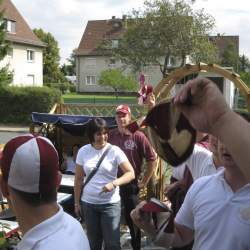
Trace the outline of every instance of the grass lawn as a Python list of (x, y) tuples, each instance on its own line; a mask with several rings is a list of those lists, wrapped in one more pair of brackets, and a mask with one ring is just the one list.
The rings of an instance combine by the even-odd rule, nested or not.
[(103, 103), (118, 104), (122, 103), (133, 104), (137, 104), (137, 98), (133, 96), (121, 96), (117, 97), (114, 95), (83, 95), (75, 93), (69, 93), (71, 94), (67, 94), (63, 95), (63, 99), (64, 103), (92, 103), (90, 104), (99, 103)]

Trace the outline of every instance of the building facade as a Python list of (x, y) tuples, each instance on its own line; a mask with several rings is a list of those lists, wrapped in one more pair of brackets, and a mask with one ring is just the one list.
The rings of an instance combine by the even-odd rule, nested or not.
[(12, 85), (19, 86), (43, 86), (43, 55), (42, 51), (44, 46), (44, 43), (40, 41), (34, 33), (16, 8), (10, 0), (1, 0), (0, 10), (3, 14), (5, 24), (6, 34), (6, 39), (10, 44), (10, 48), (7, 54), (4, 59), (0, 61), (0, 68), (8, 66), (9, 71), (11, 71), (13, 75), (13, 80)]
[[(111, 40), (111, 46), (114, 47), (119, 46), (119, 40), (125, 32), (126, 21), (123, 19), (113, 17), (108, 20), (94, 20), (88, 21), (87, 25), (82, 37), (79, 45), (75, 52), (76, 58), (76, 84), (78, 92), (107, 92), (114, 91), (110, 88), (98, 85), (99, 76), (102, 71), (113, 68), (122, 68), (124, 65), (107, 53), (105, 54), (101, 53), (98, 48), (105, 39)], [(219, 56), (221, 56), (229, 43), (233, 43), (236, 47), (236, 50), (239, 51), (239, 36), (224, 36), (218, 35), (209, 37), (210, 41), (214, 43), (218, 48)], [(148, 66), (143, 69), (143, 73), (145, 76), (145, 82), (153, 85), (154, 87), (163, 78), (159, 66), (153, 66)], [(215, 75), (205, 75), (217, 79), (219, 83), (223, 85), (222, 91), (230, 104), (231, 106), (234, 93), (234, 85), (225, 79), (218, 80), (219, 76)], [(176, 86), (172, 93), (177, 93), (179, 86)], [(125, 74), (130, 72), (129, 68), (125, 67)], [(185, 63), (191, 63), (188, 56)], [(177, 65), (179, 62), (175, 57), (175, 64)], [(171, 65), (171, 59), (168, 65), (173, 67), (176, 65)]]

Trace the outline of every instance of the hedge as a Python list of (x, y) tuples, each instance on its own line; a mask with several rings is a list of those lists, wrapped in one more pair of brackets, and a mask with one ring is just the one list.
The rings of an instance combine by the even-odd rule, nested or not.
[(46, 87), (2, 87), (0, 90), (0, 123), (6, 123), (31, 124), (31, 112), (42, 112), (46, 113), (50, 111), (54, 104), (61, 101), (61, 94), (59, 90), (53, 89)]
[(44, 83), (44, 86), (51, 87), (49, 88), (54, 88), (59, 89), (64, 95), (67, 92), (76, 92), (76, 88), (75, 85), (71, 84), (73, 83), (66, 82), (62, 82), (60, 83)]

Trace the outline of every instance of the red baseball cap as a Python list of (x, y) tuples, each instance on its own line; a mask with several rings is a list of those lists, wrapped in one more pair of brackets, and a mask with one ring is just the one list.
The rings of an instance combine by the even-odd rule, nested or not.
[(4, 181), (8, 183), (9, 186), (17, 190), (29, 193), (35, 193), (46, 194), (57, 188), (60, 179), (59, 172), (59, 161), (57, 152), (51, 141), (44, 137), (29, 134), (16, 137), (12, 139), (6, 144), (2, 153), (1, 165), (1, 169)]
[(120, 113), (118, 112), (122, 113), (127, 114), (131, 113), (129, 106), (125, 105), (119, 105), (116, 109), (116, 113)]

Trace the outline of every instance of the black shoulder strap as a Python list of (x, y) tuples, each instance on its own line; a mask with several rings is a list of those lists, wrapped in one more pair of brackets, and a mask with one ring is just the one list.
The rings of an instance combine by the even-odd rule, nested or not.
[(82, 189), (86, 186), (89, 181), (91, 180), (98, 170), (103, 160), (108, 153), (112, 146), (110, 145), (108, 145), (108, 146), (105, 151), (104, 151), (97, 164), (95, 168), (94, 168), (86, 179), (84, 183), (83, 184)]

